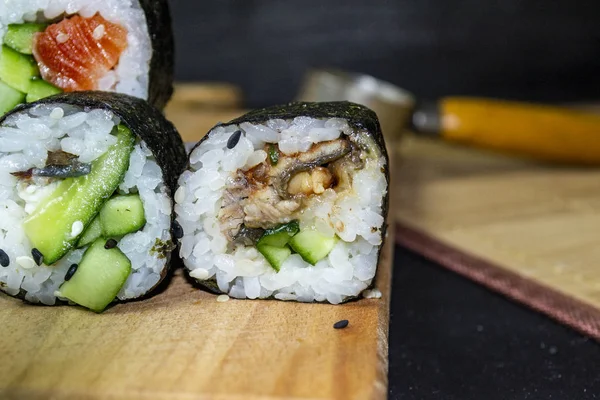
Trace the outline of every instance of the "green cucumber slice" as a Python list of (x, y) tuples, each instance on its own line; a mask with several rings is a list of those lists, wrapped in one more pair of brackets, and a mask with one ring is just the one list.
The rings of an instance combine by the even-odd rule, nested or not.
[(4, 37), (4, 44), (10, 47), (20, 53), (31, 55), (32, 53), (34, 35), (45, 30), (47, 26), (46, 24), (28, 23), (24, 23), (22, 24), (10, 24)]
[(299, 226), (298, 221), (291, 221), (290, 223), (284, 224), (272, 229), (266, 230), (257, 243), (257, 247), (263, 245), (273, 246), (278, 247), (284, 247), (290, 240), (293, 236), (299, 232)]
[(106, 153), (93, 162), (90, 174), (81, 177), (65, 179), (55, 190), (24, 222), (25, 233), (34, 247), (38, 249), (44, 257), (44, 263), (49, 265), (57, 261), (74, 246), (78, 238), (70, 236), (73, 223), (80, 220), (85, 227), (91, 222), (107, 199), (112, 195), (122, 180), (128, 168), (130, 156), (136, 139), (129, 129), (119, 124), (117, 130), (117, 143), (110, 147)]
[(299, 254), (305, 261), (313, 265), (327, 256), (336, 244), (338, 238), (324, 235), (317, 231), (311, 230), (306, 230), (298, 233), (290, 240), (289, 244), (295, 252)]
[(13, 88), (25, 93), (28, 92), (33, 78), (39, 76), (39, 71), (36, 63), (33, 57), (21, 54), (7, 46), (3, 45), (0, 51), (0, 79)]
[(26, 100), (28, 102), (33, 102), (43, 98), (56, 94), (63, 92), (60, 88), (56, 87), (49, 83), (41, 79), (35, 79), (30, 82), (29, 92), (27, 93)]
[(269, 263), (276, 271), (280, 271), (280, 269), (283, 263), (291, 254), (291, 249), (287, 246), (283, 247), (279, 247), (267, 245), (257, 245), (257, 249), (265, 258)]
[(102, 236), (102, 229), (99, 218), (95, 217), (90, 224), (83, 232), (79, 238), (76, 247), (79, 248), (83, 247), (93, 242)]
[(131, 272), (131, 262), (117, 247), (105, 249), (105, 239), (98, 239), (87, 249), (74, 275), (67, 281), (63, 283), (59, 290), (60, 296), (68, 299), (95, 312), (101, 312), (115, 299)]
[(115, 196), (107, 201), (101, 209), (99, 213), (99, 218), (104, 237), (119, 237), (138, 230), (142, 228), (146, 222), (144, 211), (144, 206), (138, 194), (131, 195), (121, 195)]
[(19, 104), (25, 102), (25, 94), (11, 87), (2, 81), (0, 79), (0, 116), (11, 110)]

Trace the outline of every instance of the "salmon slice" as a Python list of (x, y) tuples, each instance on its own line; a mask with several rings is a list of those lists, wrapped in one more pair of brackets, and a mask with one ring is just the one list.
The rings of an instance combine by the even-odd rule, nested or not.
[(33, 54), (38, 64), (42, 78), (67, 92), (98, 89), (98, 81), (116, 66), (122, 53), (127, 48), (127, 30), (121, 26), (108, 21), (97, 14), (90, 18), (84, 18), (78, 15), (65, 19), (58, 23), (48, 26), (46, 30), (35, 35), (33, 46)]

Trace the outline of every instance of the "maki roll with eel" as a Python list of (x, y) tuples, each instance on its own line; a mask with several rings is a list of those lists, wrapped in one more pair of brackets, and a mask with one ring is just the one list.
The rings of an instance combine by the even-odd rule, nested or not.
[(76, 92), (52, 96), (33, 103), (21, 105), (0, 119), (0, 289), (10, 295), (19, 296), (30, 302), (51, 305), (62, 302), (76, 303), (98, 312), (115, 300), (125, 300), (140, 297), (152, 290), (166, 276), (171, 251), (175, 248), (172, 233), (172, 197), (178, 177), (184, 169), (187, 161), (183, 142), (172, 124), (165, 119), (161, 112), (143, 100), (128, 95), (103, 92)]
[(366, 107), (348, 102), (296, 103), (254, 111), (228, 123), (215, 126), (190, 152), (188, 167), (179, 179), (175, 200), (176, 219), (183, 232), (179, 253), (191, 277), (212, 290), (238, 298), (270, 298), (308, 302), (326, 302), (337, 304), (358, 296), (371, 285), (375, 276), (381, 247), (385, 238), (389, 180), (387, 152), (376, 114)]
[(0, 116), (21, 103), (30, 102), (61, 92), (96, 90), (123, 93), (145, 99), (162, 110), (172, 94), (173, 64), (173, 38), (168, 4), (167, 0), (84, 0), (80, 1), (64, 0), (11, 0), (0, 5)]

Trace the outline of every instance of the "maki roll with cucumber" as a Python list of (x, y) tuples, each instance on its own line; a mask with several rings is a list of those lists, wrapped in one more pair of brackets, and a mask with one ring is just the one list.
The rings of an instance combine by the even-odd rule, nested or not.
[(176, 220), (182, 231), (179, 253), (191, 276), (210, 289), (238, 298), (269, 298), (307, 302), (326, 302), (337, 304), (358, 296), (372, 284), (385, 234), (388, 197), (388, 157), (376, 114), (365, 107), (349, 102), (295, 103), (254, 111), (228, 123), (215, 126), (189, 153), (189, 166), (179, 179), (175, 199)]
[(19, 296), (30, 302), (51, 305), (63, 302), (75, 303), (97, 312), (104, 310), (112, 301), (136, 298), (146, 294), (165, 277), (174, 241), (171, 231), (172, 221), (172, 197), (178, 177), (185, 168), (187, 160), (182, 140), (172, 124), (165, 119), (160, 111), (139, 98), (122, 94), (86, 91), (52, 96), (33, 103), (21, 105), (0, 119), (0, 289), (10, 295)]
[(71, 0), (11, 0), (0, 5), (0, 116), (21, 103), (30, 102), (61, 92), (96, 90), (124, 93), (147, 100), (159, 108), (164, 108), (172, 93), (173, 57), (173, 39), (167, 0), (84, 0), (75, 2)]

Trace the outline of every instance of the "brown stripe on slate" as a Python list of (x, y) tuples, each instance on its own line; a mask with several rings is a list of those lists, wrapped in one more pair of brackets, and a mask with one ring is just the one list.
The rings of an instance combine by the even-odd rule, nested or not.
[(537, 282), (525, 278), (515, 273), (508, 271), (480, 258), (465, 253), (441, 242), (422, 232), (403, 224), (396, 223), (396, 242), (451, 270), (487, 287), (548, 316), (600, 342), (600, 310)]

